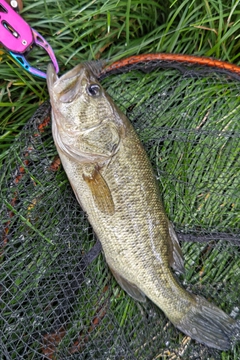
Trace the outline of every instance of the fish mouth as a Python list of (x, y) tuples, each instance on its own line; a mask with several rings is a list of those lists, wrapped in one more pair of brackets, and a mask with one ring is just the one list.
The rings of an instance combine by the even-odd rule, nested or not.
[(79, 64), (69, 71), (60, 77), (58, 77), (54, 68), (52, 64), (49, 64), (47, 70), (47, 83), (50, 96), (51, 99), (56, 102), (60, 101), (62, 103), (70, 103), (77, 97), (75, 96), (80, 96), (83, 90), (88, 83), (92, 77), (92, 75), (88, 68), (83, 64)]
[(47, 69), (47, 85), (49, 90), (52, 89), (52, 88), (55, 83), (59, 78), (52, 63), (49, 63)]
[(96, 63), (96, 61), (91, 61), (89, 62), (84, 62), (79, 64), (72, 69), (66, 73), (59, 77), (58, 76), (52, 63), (49, 64), (47, 70), (47, 83), (50, 96), (52, 102), (57, 102), (59, 101), (63, 103), (71, 103), (76, 97), (81, 95), (81, 94), (88, 85), (98, 83), (97, 77), (97, 73), (103, 68), (103, 62)]
[(95, 61), (86, 61), (82, 63), (79, 64), (69, 71), (60, 77), (57, 76), (55, 69), (52, 63), (48, 63), (47, 74), (47, 81), (49, 86), (52, 86), (59, 78), (63, 81), (76, 76), (80, 75), (81, 71), (83, 68), (88, 70), (89, 74), (90, 77), (94, 76), (94, 77), (98, 78), (99, 73), (101, 72), (103, 68), (106, 64), (106, 61), (97, 61), (93, 60)]
[(81, 69), (84, 67), (83, 64), (79, 64), (69, 71), (64, 74), (60, 77), (59, 78), (52, 63), (49, 63), (47, 69), (47, 82), (49, 87), (52, 87), (56, 82), (56, 81), (60, 80), (63, 82), (70, 79), (70, 78), (74, 78), (81, 75)]

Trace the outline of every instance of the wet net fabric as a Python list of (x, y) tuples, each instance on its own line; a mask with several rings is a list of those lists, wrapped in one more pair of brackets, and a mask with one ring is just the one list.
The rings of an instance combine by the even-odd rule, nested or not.
[[(0, 345), (1, 359), (150, 359), (223, 359), (240, 359), (240, 344), (236, 343), (231, 351), (221, 352), (199, 344), (175, 329), (161, 311), (149, 301), (144, 304), (139, 304), (128, 296), (115, 282), (100, 251), (100, 246), (85, 215), (76, 200), (58, 158), (51, 134), (50, 117), (50, 105), (46, 101), (28, 122), (19, 137), (12, 146), (0, 172), (1, 189), (0, 228), (1, 243), (0, 276), (0, 326), (1, 330)], [(184, 255), (186, 274), (178, 278), (185, 288), (213, 302), (234, 318), (240, 319), (239, 308), (240, 288), (239, 284), (240, 268), (240, 206), (239, 193), (240, 157), (240, 81), (229, 73), (222, 73), (201, 67), (173, 66), (169, 62), (167, 67), (135, 65), (101, 78), (102, 85), (133, 124), (152, 162), (167, 213), (172, 222), (180, 240)]]

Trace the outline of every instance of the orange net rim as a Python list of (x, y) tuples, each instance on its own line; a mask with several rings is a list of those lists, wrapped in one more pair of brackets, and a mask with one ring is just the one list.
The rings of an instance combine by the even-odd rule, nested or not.
[[(192, 55), (179, 54), (163, 53), (151, 53), (147, 54), (143, 54), (131, 56), (105, 65), (99, 74), (99, 78), (107, 76), (117, 71), (122, 71), (126, 67), (134, 65), (139, 65), (142, 69), (147, 68), (154, 62), (156, 67), (169, 63), (182, 64), (190, 66), (200, 66), (207, 67), (214, 70), (227, 73), (234, 77), (240, 81), (240, 66), (224, 61), (208, 57), (204, 57)], [(140, 65), (144, 63), (144, 66)]]

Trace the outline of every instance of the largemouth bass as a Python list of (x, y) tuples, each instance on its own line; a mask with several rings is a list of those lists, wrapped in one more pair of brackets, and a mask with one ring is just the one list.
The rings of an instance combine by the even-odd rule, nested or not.
[(120, 286), (131, 296), (138, 301), (144, 301), (146, 296), (159, 306), (174, 325), (184, 333), (199, 342), (218, 349), (227, 349), (231, 346), (232, 338), (238, 336), (240, 324), (204, 298), (186, 291), (178, 282), (172, 272), (171, 268), (183, 272), (184, 268), (181, 251), (175, 232), (165, 213), (153, 171), (146, 153), (135, 131), (128, 119), (117, 107), (102, 87), (87, 64), (80, 64), (61, 77), (57, 77), (53, 65), (48, 65), (47, 80), (52, 108), (52, 131), (55, 144), (65, 170), (77, 199), (82, 208), (87, 214), (90, 222), (101, 244), (108, 265)]

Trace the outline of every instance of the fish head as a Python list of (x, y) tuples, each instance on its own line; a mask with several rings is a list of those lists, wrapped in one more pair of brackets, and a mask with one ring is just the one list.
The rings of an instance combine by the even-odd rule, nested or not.
[(71, 129), (71, 131), (83, 131), (101, 122), (100, 115), (98, 109), (102, 106), (107, 107), (107, 102), (105, 99), (104, 92), (100, 84), (94, 76), (90, 69), (84, 64), (79, 64), (71, 70), (60, 77), (58, 77), (52, 64), (49, 64), (47, 72), (47, 82), (53, 111), (56, 116), (56, 121), (61, 118), (61, 126), (65, 128), (65, 130)]
[(87, 64), (83, 63), (78, 65), (71, 70), (60, 77), (58, 77), (52, 64), (49, 64), (47, 71), (47, 82), (52, 108), (52, 125), (54, 141), (58, 149), (62, 150), (66, 155), (74, 157), (83, 162), (91, 161), (96, 161), (96, 157), (107, 158), (115, 153), (118, 147), (124, 126), (118, 113), (115, 106), (102, 87)]

